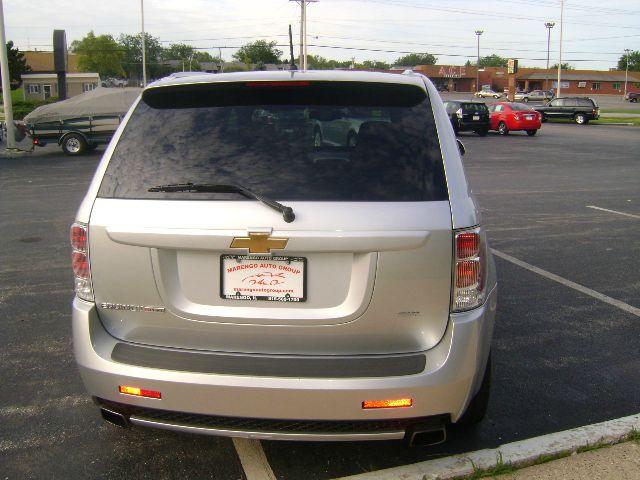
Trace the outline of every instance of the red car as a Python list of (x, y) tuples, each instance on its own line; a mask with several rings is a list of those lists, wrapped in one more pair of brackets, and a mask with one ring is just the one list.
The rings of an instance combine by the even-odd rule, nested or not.
[(497, 130), (499, 134), (506, 135), (513, 130), (525, 130), (529, 136), (534, 136), (541, 127), (541, 114), (537, 112), (532, 108), (522, 103), (499, 102), (494, 104), (489, 105), (491, 116), (490, 120), (491, 124), (490, 130)]

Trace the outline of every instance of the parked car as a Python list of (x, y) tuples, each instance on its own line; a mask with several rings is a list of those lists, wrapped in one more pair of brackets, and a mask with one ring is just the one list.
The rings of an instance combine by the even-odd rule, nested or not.
[(106, 88), (117, 87), (122, 88), (126, 87), (129, 83), (127, 79), (116, 78), (112, 77), (107, 77), (101, 82), (101, 86)]
[(536, 106), (535, 110), (541, 113), (542, 117), (542, 122), (552, 119), (569, 118), (573, 119), (577, 124), (586, 125), (591, 120), (597, 120), (599, 117), (599, 108), (595, 100), (587, 97), (561, 97), (550, 101), (547, 105), (541, 106)]
[(527, 135), (534, 136), (541, 127), (541, 114), (537, 112), (532, 108), (522, 103), (500, 102), (488, 106), (491, 116), (491, 130), (497, 130), (499, 134), (506, 135), (511, 131), (526, 131)]
[[(491, 370), (490, 351), (496, 304), (495, 268), (476, 202), (469, 189), (456, 140), (434, 85), (423, 75), (364, 72), (304, 72), (245, 72), (161, 80), (145, 89), (104, 156), (71, 227), (72, 260), (76, 291), (72, 318), (75, 356), (84, 384), (107, 420), (122, 426), (145, 426), (216, 435), (293, 440), (349, 440), (404, 439), (410, 444), (443, 442), (448, 423), (471, 424), (481, 420), (487, 407)], [(272, 105), (313, 121), (313, 110), (362, 108), (390, 112), (388, 121), (363, 121), (354, 147), (317, 144), (312, 138), (280, 132), (278, 123), (264, 122)]]
[(632, 103), (636, 103), (640, 97), (640, 93), (634, 92), (630, 92), (626, 94), (626, 100)]
[(485, 136), (488, 132), (490, 128), (490, 114), (488, 108), (484, 103), (459, 100), (444, 101), (445, 109), (449, 117), (455, 133), (462, 131), (473, 131), (481, 136)]
[(540, 102), (545, 102), (549, 101), (554, 98), (553, 92), (549, 90), (534, 90), (530, 92), (519, 92), (514, 95), (514, 99), (515, 101), (527, 103), (531, 101)]
[(312, 131), (314, 145), (318, 146), (327, 145), (352, 147), (356, 145), (360, 126), (367, 122), (378, 121), (389, 122), (387, 109), (356, 107), (346, 108), (312, 109), (309, 113), (313, 122)]
[(483, 98), (491, 97), (492, 98), (499, 98), (504, 95), (491, 89), (485, 89), (480, 91), (479, 91), (474, 94), (476, 97)]
[(141, 89), (133, 88), (98, 88), (98, 89), (58, 102), (41, 106), (37, 108), (26, 116), (24, 120), (28, 134), (31, 138), (34, 146), (43, 146), (54, 143), (60, 146), (67, 155), (81, 155), (88, 150), (95, 149), (98, 145), (108, 143), (117, 129), (122, 119), (134, 101), (141, 94)]

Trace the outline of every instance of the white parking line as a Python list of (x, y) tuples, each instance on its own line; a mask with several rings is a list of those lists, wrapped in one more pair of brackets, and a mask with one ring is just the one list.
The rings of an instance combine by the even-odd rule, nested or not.
[(626, 216), (633, 218), (640, 219), (640, 216), (632, 214), (625, 213), (599, 207), (590, 205), (587, 205), (586, 208), (590, 208), (593, 209), (621, 215)]
[(242, 438), (233, 438), (232, 440), (243, 468), (247, 480), (277, 480), (269, 464), (263, 449), (259, 440), (255, 440)]
[(605, 295), (581, 285), (549, 272), (529, 264), (502, 252), (492, 249), (492, 252), (497, 256), (512, 263), (535, 273), (585, 294), (639, 317), (640, 317), (640, 309)]

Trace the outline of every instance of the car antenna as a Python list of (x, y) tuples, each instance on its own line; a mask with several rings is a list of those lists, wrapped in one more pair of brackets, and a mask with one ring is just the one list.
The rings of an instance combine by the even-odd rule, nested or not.
[(293, 71), (298, 70), (298, 69), (294, 61), (293, 45), (292, 40), (292, 31), (291, 24), (289, 24), (289, 30), (290, 50), (290, 56), (291, 60), (290, 65), (290, 70)]

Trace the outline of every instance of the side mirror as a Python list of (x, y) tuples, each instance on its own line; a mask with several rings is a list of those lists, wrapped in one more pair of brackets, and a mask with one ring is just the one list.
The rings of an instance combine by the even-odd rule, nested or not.
[(466, 149), (463, 143), (458, 139), (456, 139), (460, 153), (461, 156), (464, 156), (466, 152)]

